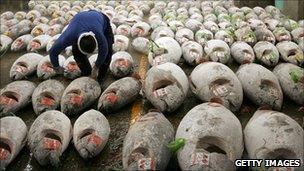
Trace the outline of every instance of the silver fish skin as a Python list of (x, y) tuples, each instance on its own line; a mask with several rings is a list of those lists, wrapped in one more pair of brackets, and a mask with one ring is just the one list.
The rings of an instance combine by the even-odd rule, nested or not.
[[(244, 130), (244, 136), (245, 146), (249, 156), (249, 159), (275, 159), (279, 158), (288, 159), (300, 159), (301, 167), (291, 167), (292, 170), (299, 171), (303, 170), (303, 161), (304, 157), (303, 146), (304, 133), (303, 129), (297, 122), (287, 115), (283, 113), (277, 111), (267, 110), (257, 110), (248, 122)], [(253, 167), (252, 166), (251, 170), (258, 170), (261, 168)], [(272, 166), (266, 169), (269, 171), (274, 169)], [(284, 169), (286, 168), (275, 167), (280, 169)]]
[(192, 72), (189, 77), (191, 91), (204, 102), (208, 101), (212, 101), (213, 98), (219, 98), (222, 103), (226, 108), (231, 110), (231, 111), (235, 112), (239, 110), (243, 101), (243, 91), (241, 82), (239, 81), (237, 77), (231, 69), (225, 65), (217, 62), (206, 62), (197, 66)]
[(251, 64), (245, 64), (241, 65), (236, 73), (236, 74), (242, 85), (244, 92), (245, 96), (247, 96), (252, 102), (258, 106), (262, 107), (265, 106), (271, 107), (276, 110), (280, 110), (283, 102), (283, 93), (281, 87), (277, 78), (271, 71), (261, 65), (253, 63), (249, 63)]
[[(289, 63), (282, 63), (278, 65), (273, 69), (273, 73), (275, 74), (279, 81), (283, 91), (285, 95), (286, 95), (295, 102), (300, 105), (304, 105), (304, 69), (296, 65)], [(297, 78), (293, 78), (293, 77), (295, 73)]]
[(141, 82), (137, 78), (131, 77), (126, 77), (118, 80), (109, 85), (106, 90), (104, 90), (99, 99), (98, 104), (98, 108), (100, 111), (104, 111), (106, 112), (118, 110), (124, 106), (128, 104), (133, 102), (138, 96), (141, 89)]
[(62, 96), (61, 101), (61, 111), (67, 115), (70, 116), (74, 116), (78, 114), (91, 105), (97, 100), (101, 93), (101, 89), (99, 83), (93, 79), (88, 77), (81, 77), (72, 81), (65, 90)]
[[(225, 107), (217, 103), (212, 103), (208, 102), (196, 106), (187, 113), (181, 121), (177, 129), (176, 135), (175, 139), (181, 138), (185, 139), (185, 145), (176, 153), (181, 170), (235, 170), (234, 161), (242, 157), (243, 149), (244, 149), (242, 127), (240, 122), (236, 116)], [(202, 156), (206, 156), (206, 162), (202, 161)]]
[(33, 108), (37, 116), (44, 112), (48, 110), (54, 110), (58, 108), (60, 104), (61, 97), (65, 88), (65, 86), (60, 82), (59, 81), (50, 79), (42, 82), (37, 86), (32, 95), (32, 102)]
[(144, 95), (155, 107), (163, 112), (166, 111), (170, 112), (176, 110), (184, 101), (187, 95), (189, 87), (189, 83), (186, 75), (180, 67), (172, 63), (168, 62), (166, 63), (151, 67), (146, 74), (145, 79), (142, 90)]
[(15, 81), (11, 83), (10, 83), (3, 88), (0, 92), (0, 116), (6, 113), (13, 113), (21, 109), (30, 103), (31, 100), (31, 96), (36, 86), (35, 84), (29, 81)]
[(138, 119), (130, 128), (124, 140), (122, 156), (123, 160), (123, 166), (124, 170), (142, 170), (140, 169), (149, 170), (165, 170), (170, 159), (171, 153), (167, 146), (174, 138), (174, 131), (173, 127), (163, 114), (156, 112), (149, 112)]
[(46, 165), (51, 165), (57, 167), (60, 162), (60, 158), (62, 154), (67, 148), (72, 137), (72, 126), (70, 121), (68, 117), (64, 114), (59, 111), (54, 110), (50, 110), (43, 113), (37, 117), (31, 126), (28, 133), (28, 146), (30, 150), (33, 154), (38, 163), (43, 166)]
[(98, 155), (103, 149), (107, 143), (110, 133), (110, 126), (107, 118), (100, 112), (92, 109), (84, 113), (75, 121), (73, 129), (73, 142), (75, 147), (79, 153), (81, 157), (85, 159), (94, 157)]
[(13, 161), (24, 146), (26, 144), (27, 136), (27, 127), (23, 120), (21, 118), (14, 116), (8, 116), (0, 119), (0, 133), (1, 131), (0, 138), (1, 145), (0, 148), (0, 152), (1, 156), (0, 161), (0, 170), (5, 170), (6, 167)]

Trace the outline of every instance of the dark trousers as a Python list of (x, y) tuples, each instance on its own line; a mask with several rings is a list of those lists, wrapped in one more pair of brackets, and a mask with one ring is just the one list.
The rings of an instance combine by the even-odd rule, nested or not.
[[(99, 68), (98, 76), (97, 79), (100, 83), (105, 76), (109, 67), (109, 65), (111, 61), (112, 53), (113, 53), (112, 46), (114, 42), (114, 37), (110, 23), (110, 22), (107, 16), (106, 18), (107, 22), (107, 28), (106, 28), (104, 33), (106, 38), (107, 38), (108, 48), (108, 54), (104, 62)], [(88, 59), (88, 57), (79, 50), (77, 44), (74, 44), (72, 47), (72, 52), (75, 60), (77, 64), (81, 71), (81, 75), (83, 76), (87, 76), (91, 75), (92, 68)]]

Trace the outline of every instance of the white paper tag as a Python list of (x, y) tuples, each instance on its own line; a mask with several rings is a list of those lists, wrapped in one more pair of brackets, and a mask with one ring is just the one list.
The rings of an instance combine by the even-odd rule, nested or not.
[(200, 153), (195, 153), (191, 155), (191, 161), (192, 165), (198, 165), (196, 164), (201, 165), (208, 166), (209, 164), (209, 154), (204, 154), (206, 153), (198, 152)]
[(221, 86), (217, 86), (213, 91), (213, 92), (216, 96), (221, 95), (229, 91), (227, 89), (225, 86), (219, 85)]
[(160, 88), (162, 89), (158, 89), (153, 92), (155, 97), (158, 98), (158, 97), (162, 97), (168, 94), (167, 93), (167, 92), (165, 88)]
[(138, 170), (155, 170), (155, 166), (154, 161), (152, 158), (143, 158), (139, 160), (138, 161)]

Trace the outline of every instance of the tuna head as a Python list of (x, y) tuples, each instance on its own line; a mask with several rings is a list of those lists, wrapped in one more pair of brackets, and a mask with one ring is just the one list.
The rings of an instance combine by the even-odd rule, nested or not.
[(246, 63), (252, 63), (255, 59), (255, 54), (251, 46), (245, 42), (243, 42), (239, 41), (232, 44), (231, 49), (231, 54), (235, 61), (241, 64)]
[(255, 64), (256, 63), (251, 63), (249, 64), (245, 64), (240, 67), (236, 73), (236, 74), (242, 85), (245, 94), (252, 102), (261, 107), (262, 106), (268, 106), (273, 108), (276, 110), (280, 110), (282, 105), (283, 99), (283, 94), (278, 80), (274, 74), (266, 68), (261, 65)]
[(26, 143), (27, 135), (27, 128), (25, 124), (21, 118), (13, 116), (7, 116), (9, 117), (4, 117), (0, 119), (0, 130), (1, 134), (0, 135), (0, 169), (3, 170), (13, 161), (25, 144)]
[(113, 51), (115, 52), (122, 51), (126, 51), (128, 49), (129, 45), (129, 38), (125, 36), (121, 35), (115, 35), (114, 38)]
[[(257, 110), (247, 124), (244, 130), (244, 135), (245, 145), (250, 159), (300, 159), (300, 162), (303, 166), (303, 146), (304, 132), (302, 127), (293, 119), (287, 115), (276, 111), (268, 110)], [(299, 167), (297, 168), (291, 168), (291, 170), (302, 170), (303, 168)], [(252, 169), (258, 170), (258, 168), (254, 168)], [(271, 168), (268, 169), (271, 170)]]
[(178, 151), (177, 156), (179, 164), (182, 170), (235, 170), (234, 161), (242, 156), (243, 150), (243, 142), (242, 127), (236, 116), (223, 106), (217, 103), (203, 103), (203, 104), (196, 106), (187, 113), (181, 121), (177, 129), (176, 138), (181, 138), (185, 139), (185, 144), (183, 148)]
[(22, 50), (26, 48), (29, 42), (33, 37), (29, 34), (25, 35), (24, 35), (18, 38), (12, 43), (11, 48), (12, 51), (17, 51)]
[(138, 37), (134, 39), (133, 38), (131, 45), (133, 49), (141, 53), (148, 54), (149, 50), (149, 43), (150, 43), (148, 39), (143, 37)]
[(116, 34), (118, 35), (122, 35), (128, 37), (131, 33), (131, 26), (124, 24), (120, 25), (119, 25), (116, 30)]
[(133, 72), (134, 63), (133, 60), (132, 56), (127, 52), (123, 51), (120, 51), (113, 54), (112, 59), (110, 65), (110, 70), (115, 77), (123, 77), (128, 75)]
[(130, 128), (125, 138), (123, 145), (123, 150), (122, 154), (123, 162), (123, 166), (124, 170), (165, 170), (170, 159), (171, 153), (167, 146), (174, 138), (174, 131), (173, 127), (169, 121), (160, 113), (155, 112), (151, 112), (139, 118)]
[(189, 84), (186, 76), (184, 72), (180, 67), (175, 64), (168, 62), (160, 65), (154, 66), (147, 72), (145, 81), (143, 87), (143, 91), (147, 99), (158, 109), (162, 111), (167, 111), (171, 112), (178, 108), (183, 102), (188, 92)]
[(162, 37), (151, 43), (150, 47), (150, 51), (148, 55), (148, 59), (151, 66), (154, 66), (168, 62), (171, 62), (176, 64), (179, 62), (182, 55), (182, 51), (180, 46), (178, 42), (172, 38), (170, 37)]
[(241, 106), (243, 99), (243, 93), (242, 86), (240, 82), (232, 70), (223, 64), (216, 62), (207, 62), (199, 65), (194, 69), (189, 78), (190, 82), (190, 86), (195, 95), (199, 97), (203, 101), (212, 101), (218, 99), (221, 104), (232, 111), (238, 111)]
[[(48, 79), (55, 76), (56, 75), (56, 71), (53, 68), (52, 64), (51, 64), (49, 56), (45, 56), (44, 59), (42, 59), (39, 63), (37, 67), (37, 77), (43, 79)], [(65, 60), (64, 56), (60, 55), (59, 56), (59, 66), (63, 66), (64, 62), (65, 62)]]
[(273, 44), (275, 44), (276, 39), (274, 35), (271, 31), (266, 28), (259, 27), (259, 29), (258, 27), (255, 31), (255, 34), (257, 38), (257, 41), (267, 41)]
[(98, 111), (92, 109), (88, 111), (83, 114), (75, 121), (73, 133), (73, 141), (76, 148), (82, 158), (90, 158), (94, 157), (100, 153), (105, 146), (108, 140), (110, 132), (110, 126), (107, 119), (106, 118), (103, 114)]
[(13, 40), (11, 40), (13, 39), (3, 34), (1, 34), (0, 41), (0, 52), (1, 54), (5, 52), (10, 46)]
[(204, 54), (204, 52), (202, 46), (198, 43), (193, 41), (189, 41), (185, 43), (182, 46), (183, 57), (186, 61), (188, 64), (192, 65), (196, 65), (202, 60), (207, 61), (208, 59)]
[(81, 74), (80, 68), (78, 66), (73, 56), (68, 57), (64, 64), (64, 70), (65, 68), (64, 76), (70, 79), (74, 79), (80, 76)]
[(207, 41), (211, 40), (212, 38), (213, 40), (213, 33), (210, 31), (206, 29), (200, 29), (202, 30), (198, 30), (195, 34), (195, 40), (204, 47)]
[(101, 92), (101, 89), (97, 81), (93, 80), (92, 78), (86, 77), (82, 77), (72, 81), (69, 85), (65, 90), (61, 99), (61, 111), (67, 115), (75, 115), (77, 114), (94, 103), (98, 98)]
[(35, 84), (29, 81), (16, 81), (9, 84), (2, 89), (1, 88), (0, 95), (0, 116), (5, 113), (14, 112), (18, 111), (20, 109), (25, 106), (30, 102), (31, 98), (31, 96), (36, 86)]
[(300, 65), (300, 66), (304, 67), (304, 57), (303, 52), (297, 44), (293, 42), (289, 41), (285, 41), (277, 44), (276, 46), (280, 53), (284, 61), (292, 63), (296, 65)]
[(148, 35), (151, 28), (149, 24), (145, 22), (141, 22), (134, 24), (131, 29), (131, 33), (132, 37), (143, 37)]
[(273, 32), (273, 33), (275, 37), (277, 42), (286, 41), (291, 41), (291, 37), (290, 32), (283, 27), (276, 27), (276, 28)]
[(231, 32), (227, 30), (219, 30), (219, 31), (215, 33), (215, 39), (219, 39), (225, 41), (230, 47), (234, 42), (234, 34)]
[(62, 113), (54, 110), (50, 110), (39, 115), (33, 123), (29, 131), (28, 141), (28, 145), (31, 151), (36, 159), (40, 165), (46, 165), (50, 164), (53, 166), (58, 166), (60, 161), (60, 157), (67, 147), (72, 136), (71, 134), (72, 128), (71, 123), (68, 117)]
[(267, 41), (261, 41), (257, 43), (256, 44), (253, 48), (256, 55), (256, 58), (261, 61), (261, 62), (267, 66), (274, 66), (278, 63), (279, 59), (279, 52), (275, 46), (271, 43)]
[(182, 29), (177, 30), (175, 37), (175, 41), (176, 39), (180, 45), (181, 45), (186, 42), (189, 41), (193, 40), (194, 38), (194, 34), (191, 30), (186, 28), (182, 28)]
[(221, 40), (211, 40), (207, 42), (205, 47), (204, 48), (205, 51), (210, 60), (215, 62), (219, 62), (224, 64), (228, 62), (229, 61), (231, 57), (230, 56), (230, 49), (227, 43)]
[(105, 112), (114, 111), (119, 109), (135, 100), (139, 93), (141, 88), (141, 83), (137, 78), (129, 77), (125, 77), (114, 82), (103, 92), (99, 99), (98, 104), (98, 109)]
[(36, 89), (34, 91), (32, 95), (32, 100), (33, 108), (36, 114), (38, 115), (48, 110), (53, 110), (59, 107), (61, 97), (65, 88), (63, 84), (56, 80), (46, 80), (38, 85)]

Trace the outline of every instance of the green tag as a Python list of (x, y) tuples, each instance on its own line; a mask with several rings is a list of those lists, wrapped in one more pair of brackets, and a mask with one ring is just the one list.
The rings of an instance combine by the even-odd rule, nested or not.
[(289, 74), (291, 78), (294, 82), (294, 83), (298, 83), (301, 77), (301, 71), (298, 69), (294, 69), (290, 71)]
[(185, 141), (187, 141), (183, 138), (179, 138), (175, 140), (168, 144), (167, 146), (171, 152), (175, 153), (181, 148), (185, 145)]

